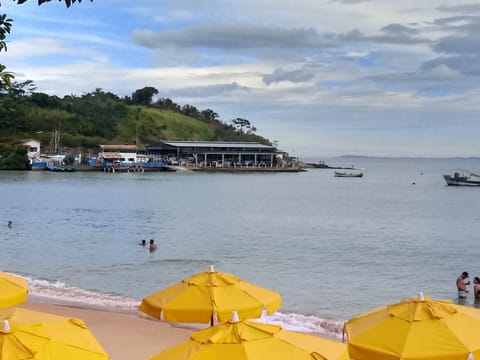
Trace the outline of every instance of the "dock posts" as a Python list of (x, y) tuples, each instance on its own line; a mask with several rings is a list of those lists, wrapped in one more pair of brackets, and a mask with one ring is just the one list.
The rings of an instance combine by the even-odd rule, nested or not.
[(142, 166), (117, 166), (113, 165), (109, 166), (110, 165), (104, 165), (103, 168), (103, 172), (116, 173), (125, 173), (123, 172), (130, 173), (144, 173), (149, 171), (149, 169), (145, 170), (145, 168), (142, 164)]

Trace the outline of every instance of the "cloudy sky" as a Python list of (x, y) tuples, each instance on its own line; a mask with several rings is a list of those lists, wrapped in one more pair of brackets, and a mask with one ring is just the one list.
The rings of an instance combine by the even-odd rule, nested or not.
[(67, 9), (64, 4), (55, 1), (39, 7), (35, 0), (19, 6), (8, 0), (2, 0), (1, 10), (15, 20), (6, 53), (0, 53), (0, 61), (16, 74), (18, 80), (33, 79), (39, 91), (62, 96), (68, 94), (80, 95), (100, 88), (123, 96), (145, 86), (158, 88), (160, 97), (169, 97), (179, 104), (191, 104), (200, 109), (212, 108), (226, 123), (237, 117), (248, 118), (260, 135), (279, 142), (279, 147), (297, 156), (321, 158), (346, 154), (381, 156), (479, 156), (480, 126), (480, 1), (458, 0), (241, 0), (104, 0), (84, 1)]

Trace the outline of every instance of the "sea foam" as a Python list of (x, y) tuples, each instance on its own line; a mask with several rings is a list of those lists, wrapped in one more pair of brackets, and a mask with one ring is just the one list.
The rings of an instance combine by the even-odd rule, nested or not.
[[(88, 308), (114, 312), (131, 313), (137, 313), (140, 300), (127, 297), (115, 294), (108, 294), (86, 290), (80, 288), (74, 287), (59, 281), (50, 281), (26, 278), (29, 282), (29, 296), (38, 301), (51, 303), (59, 305), (63, 305)], [(264, 323), (280, 325), (285, 330), (297, 331), (334, 339), (341, 340), (342, 336), (343, 323), (339, 321), (324, 319), (315, 316), (296, 313), (276, 312), (270, 315), (263, 314), (262, 317), (256, 320)]]
[(108, 311), (119, 312), (133, 312), (137, 311), (139, 304), (138, 300), (123, 296), (114, 294), (107, 294), (90, 291), (70, 286), (62, 282), (58, 281), (53, 282), (45, 280), (30, 279), (26, 279), (29, 280), (29, 297), (41, 301), (55, 304), (89, 308)]
[(297, 313), (292, 313), (276, 312), (268, 316), (263, 315), (259, 320), (261, 322), (280, 325), (283, 329), (288, 330), (302, 332), (325, 337), (341, 340), (343, 335), (343, 322), (334, 320), (324, 319), (311, 315), (305, 315)]

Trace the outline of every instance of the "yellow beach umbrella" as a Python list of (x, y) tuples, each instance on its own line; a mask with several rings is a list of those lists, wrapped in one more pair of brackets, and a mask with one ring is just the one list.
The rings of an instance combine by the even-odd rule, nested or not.
[(480, 359), (480, 310), (464, 306), (456, 305), (449, 301), (433, 300), (421, 293), (418, 297), (398, 303), (381, 307), (359, 316), (351, 319), (345, 323), (345, 331), (348, 341), (348, 348), (351, 358), (357, 360), (398, 360), (469, 360)]
[(0, 360), (24, 360), (28, 359), (37, 360), (108, 360), (109, 357), (96, 340), (82, 320), (70, 318), (39, 312), (18, 308), (0, 310), (0, 317), (3, 321), (0, 331)]
[(188, 341), (184, 342), (153, 356), (148, 360), (283, 360), (349, 360), (347, 349), (346, 345), (336, 341), (324, 339), (319, 337), (302, 333), (284, 330), (280, 326), (265, 324), (247, 320), (239, 321), (235, 316), (231, 321), (193, 333)]
[(8, 307), (17, 305), (25, 302), (28, 294), (28, 281), (24, 279), (4, 272), (0, 272), (0, 309)]
[(256, 318), (261, 316), (264, 308), (269, 315), (279, 309), (282, 302), (280, 294), (244, 281), (234, 275), (218, 272), (211, 267), (207, 271), (199, 273), (176, 284), (146, 297), (142, 300), (139, 310), (156, 318), (162, 318), (166, 321), (177, 322), (206, 323), (214, 324), (214, 318), (221, 322), (228, 321), (233, 310), (237, 310), (241, 319)]

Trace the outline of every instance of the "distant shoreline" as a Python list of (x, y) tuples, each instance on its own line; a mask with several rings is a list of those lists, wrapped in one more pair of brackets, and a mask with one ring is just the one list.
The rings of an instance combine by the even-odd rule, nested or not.
[(350, 167), (332, 166), (331, 166), (322, 162), (317, 163), (307, 162), (306, 163), (302, 163), (304, 167), (305, 168), (324, 169), (340, 169), (351, 170), (355, 170), (354, 166)]

